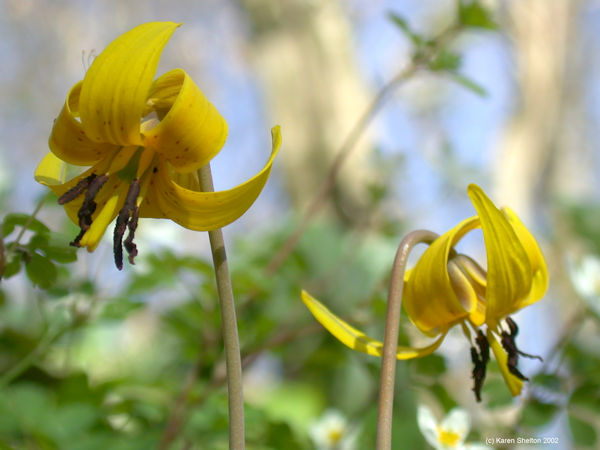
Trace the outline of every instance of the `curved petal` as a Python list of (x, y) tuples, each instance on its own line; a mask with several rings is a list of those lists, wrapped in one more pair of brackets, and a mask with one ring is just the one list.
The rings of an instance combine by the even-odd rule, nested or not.
[(80, 111), (83, 127), (89, 139), (98, 142), (107, 142), (120, 145), (141, 145), (140, 122), (146, 103), (146, 99), (163, 49), (173, 32), (180, 25), (170, 22), (151, 22), (139, 26), (127, 32), (116, 39), (95, 59), (85, 76), (81, 90)]
[[(304, 303), (318, 321), (335, 337), (345, 345), (352, 349), (375, 356), (381, 357), (383, 349), (383, 343), (376, 341), (350, 325), (334, 314), (321, 303), (305, 291), (302, 291), (301, 296)], [(429, 346), (418, 348), (399, 346), (397, 353), (397, 359), (402, 360), (426, 356), (430, 354), (439, 347), (446, 335), (444, 332), (440, 337)]]
[(418, 427), (428, 443), (434, 448), (439, 447), (438, 434), (438, 425), (437, 420), (433, 413), (429, 407), (423, 404), (418, 406), (417, 413), (417, 419)]
[(513, 211), (505, 206), (502, 210), (507, 217), (515, 232), (519, 240), (523, 246), (528, 256), (530, 262), (533, 275), (531, 289), (528, 296), (517, 305), (517, 309), (521, 308), (536, 302), (542, 298), (548, 287), (549, 277), (545, 259), (535, 239)]
[[(453, 266), (448, 264), (449, 255), (452, 248), (465, 234), (480, 225), (477, 216), (465, 220), (452, 229), (436, 239), (425, 251), (416, 264), (405, 276), (405, 281), (403, 293), (403, 306), (410, 320), (423, 332), (431, 336), (435, 336), (441, 331), (445, 331), (454, 324), (461, 320), (477, 309), (477, 295), (463, 295), (459, 288), (473, 289), (468, 282), (464, 282), (458, 271), (453, 270)], [(449, 269), (453, 276), (449, 275)]]
[[(226, 140), (228, 128), (224, 119), (187, 74), (182, 69), (176, 69), (163, 75), (156, 81), (150, 94), (149, 102), (154, 102), (157, 108), (165, 109), (171, 99), (173, 103), (168, 112), (155, 127), (143, 133), (145, 146), (151, 147), (173, 166), (175, 170), (182, 172), (189, 172), (194, 171), (207, 164), (219, 151)], [(173, 98), (175, 90), (178, 94)]]
[(268, 178), (275, 157), (281, 145), (280, 128), (277, 126), (272, 129), (273, 146), (271, 156), (262, 170), (251, 179), (229, 190), (213, 192), (199, 192), (184, 188), (173, 181), (170, 176), (166, 164), (162, 162), (151, 170), (155, 172), (147, 195), (140, 207), (140, 217), (146, 217), (169, 218), (187, 228), (199, 231), (207, 231), (222, 227), (238, 219), (254, 202), (262, 190)]
[(490, 327), (494, 328), (503, 317), (519, 309), (521, 303), (530, 293), (532, 282), (532, 268), (527, 254), (508, 219), (492, 202), (478, 186), (472, 184), (466, 189), (480, 219), (486, 248), (487, 258), (486, 321)]
[(508, 356), (502, 347), (495, 338), (490, 329), (487, 329), (486, 336), (491, 347), (498, 364), (501, 373), (504, 379), (506, 384), (510, 391), (512, 396), (516, 396), (520, 394), (523, 386), (523, 381), (509, 372), (507, 364)]
[(98, 143), (88, 139), (79, 120), (77, 120), (79, 113), (79, 101), (82, 82), (79, 82), (73, 86), (68, 94), (64, 105), (59, 115), (54, 122), (51, 134), (49, 140), (49, 147), (55, 155), (64, 161), (70, 164), (85, 166), (91, 165), (103, 158), (106, 154), (115, 149), (115, 145), (104, 143)]
[(448, 435), (453, 434), (457, 440), (455, 447), (461, 444), (465, 441), (471, 426), (471, 419), (467, 411), (460, 408), (453, 408), (446, 416), (440, 424), (440, 428), (444, 430)]

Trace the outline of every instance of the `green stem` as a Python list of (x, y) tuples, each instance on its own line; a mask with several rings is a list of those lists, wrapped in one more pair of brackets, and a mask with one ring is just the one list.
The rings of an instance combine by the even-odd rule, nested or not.
[(396, 356), (398, 345), (398, 340), (404, 278), (408, 256), (413, 247), (420, 243), (430, 243), (439, 236), (429, 230), (417, 230), (408, 234), (401, 242), (398, 248), (392, 269), (389, 289), (383, 350), (379, 397), (379, 402), (376, 450), (391, 450), (392, 436), (392, 423), (396, 361)]
[[(222, 229), (208, 231), (214, 265), (221, 312), (226, 361), (227, 379), (229, 402), (229, 426), (230, 450), (243, 450), (245, 446), (243, 385), (242, 380), (242, 367), (235, 309), (231, 279), (228, 267)], [(210, 163), (198, 170), (201, 189), (206, 192), (214, 192)]]

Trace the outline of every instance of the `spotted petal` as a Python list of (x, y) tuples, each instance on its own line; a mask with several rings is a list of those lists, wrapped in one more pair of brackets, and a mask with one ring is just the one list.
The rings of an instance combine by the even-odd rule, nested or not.
[(531, 292), (533, 273), (532, 266), (529, 257), (511, 223), (503, 212), (499, 210), (478, 186), (472, 184), (468, 188), (468, 194), (479, 216), (483, 232), (487, 255), (486, 323), (493, 329), (502, 318), (520, 308)]
[(79, 101), (82, 81), (74, 85), (67, 96), (65, 103), (59, 115), (55, 120), (49, 140), (49, 146), (51, 150), (57, 157), (70, 164), (85, 166), (92, 165), (101, 159), (108, 153), (117, 147), (111, 144), (94, 142), (87, 137), (84, 131), (81, 123), (78, 119), (79, 113)]
[(275, 157), (281, 145), (280, 128), (277, 126), (272, 129), (273, 146), (271, 156), (262, 170), (251, 179), (229, 190), (213, 192), (199, 192), (182, 186), (174, 181), (166, 163), (160, 162), (156, 168), (157, 172), (154, 177), (146, 198), (140, 206), (140, 217), (164, 217), (169, 218), (187, 228), (199, 231), (207, 231), (222, 227), (238, 219), (254, 202), (262, 190), (268, 178)]
[[(320, 302), (305, 291), (302, 291), (301, 296), (304, 303), (318, 321), (335, 337), (345, 345), (352, 349), (375, 356), (381, 357), (383, 350), (383, 343), (373, 339), (356, 329), (334, 314)], [(402, 360), (426, 356), (430, 354), (439, 347), (446, 335), (444, 332), (438, 339), (428, 346), (420, 348), (402, 346), (398, 346), (397, 359)]]
[(150, 94), (149, 103), (154, 104), (158, 111), (169, 110), (156, 126), (143, 133), (145, 146), (153, 148), (176, 170), (182, 172), (189, 172), (194, 171), (207, 164), (218, 152), (224, 144), (227, 134), (227, 124), (217, 110), (208, 100), (187, 74), (182, 69), (176, 69), (163, 75), (153, 84), (153, 88)]
[(147, 96), (163, 49), (173, 32), (180, 25), (170, 22), (151, 22), (139, 26), (114, 39), (95, 60), (87, 72), (81, 89), (80, 104), (81, 122), (88, 138), (97, 142), (107, 142), (119, 145), (143, 145), (140, 133), (140, 120), (145, 109)]

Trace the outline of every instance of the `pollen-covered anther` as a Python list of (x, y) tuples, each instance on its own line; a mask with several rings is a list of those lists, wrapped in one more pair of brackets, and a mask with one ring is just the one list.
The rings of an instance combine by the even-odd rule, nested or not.
[(129, 261), (133, 263), (133, 259), (137, 254), (137, 249), (133, 241), (134, 232), (137, 226), (138, 212), (138, 208), (136, 202), (140, 192), (140, 181), (136, 178), (131, 183), (123, 206), (117, 218), (114, 230), (114, 235), (113, 246), (115, 263), (117, 268), (121, 270), (123, 266), (123, 236), (129, 225), (129, 233), (125, 241), (125, 246), (129, 256)]
[(481, 402), (481, 391), (486, 374), (487, 366), (489, 359), (489, 344), (484, 334), (478, 328), (477, 332), (476, 343), (478, 350), (474, 347), (470, 348), (472, 363), (473, 361), (474, 367), (472, 373), (472, 377), (474, 381), (474, 386), (472, 389), (475, 394), (477, 402)]
[(542, 360), (540, 356), (528, 354), (521, 351), (517, 348), (515, 340), (518, 333), (518, 329), (517, 325), (510, 317), (506, 317), (505, 322), (510, 331), (502, 330), (501, 337), (501, 343), (507, 354), (507, 365), (509, 372), (524, 381), (528, 381), (528, 378), (523, 375), (517, 368), (518, 360), (519, 355), (529, 358)]
[(61, 206), (75, 199), (85, 191), (93, 180), (96, 178), (96, 174), (92, 173), (92, 174), (85, 178), (79, 181), (74, 187), (70, 189), (58, 198), (58, 202)]
[[(85, 190), (85, 198), (78, 212), (79, 224), (81, 229), (79, 235), (69, 244), (72, 246), (80, 247), (80, 241), (92, 224), (92, 216), (96, 209), (97, 205), (95, 201), (95, 198), (102, 187), (108, 179), (108, 175), (104, 174), (100, 176), (88, 177), (89, 181), (86, 187), (82, 187), (81, 190), (73, 199)], [(78, 184), (74, 189), (78, 187), (79, 183)]]

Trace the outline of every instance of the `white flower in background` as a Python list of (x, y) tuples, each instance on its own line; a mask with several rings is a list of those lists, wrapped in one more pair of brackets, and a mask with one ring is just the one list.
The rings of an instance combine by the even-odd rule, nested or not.
[(310, 427), (309, 434), (317, 450), (351, 450), (356, 448), (354, 444), (356, 437), (356, 433), (352, 432), (345, 417), (339, 411), (330, 409), (326, 411), (321, 418)]
[(424, 405), (419, 405), (417, 415), (418, 425), (423, 435), (429, 444), (436, 450), (461, 449), (483, 449), (488, 447), (477, 444), (469, 444), (464, 442), (468, 434), (470, 427), (470, 415), (464, 410), (457, 408), (452, 409), (444, 419), (440, 423), (429, 408)]
[(600, 259), (592, 255), (585, 255), (578, 263), (569, 262), (570, 275), (574, 288), (586, 303), (596, 314), (600, 315)]

